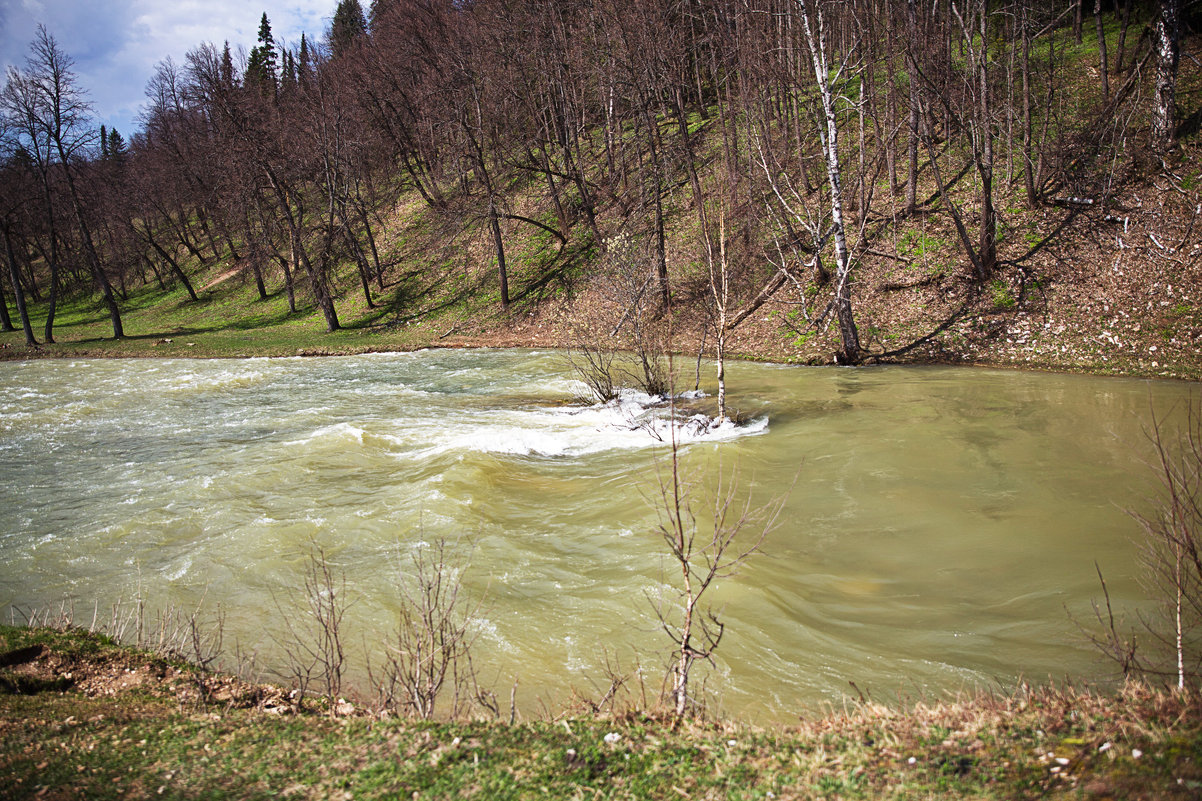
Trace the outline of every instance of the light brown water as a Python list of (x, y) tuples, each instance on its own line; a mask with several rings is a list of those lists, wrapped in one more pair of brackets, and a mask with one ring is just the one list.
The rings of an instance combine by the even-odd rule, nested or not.
[[(632, 665), (636, 651), (650, 687), (657, 688), (668, 648), (649, 603), (668, 589), (672, 575), (656, 533), (657, 477), (669, 448), (635, 421), (649, 412), (632, 400), (621, 408), (573, 408), (574, 382), (560, 354), (528, 351), (432, 351), (319, 360), (190, 361), (44, 361), (0, 364), (0, 603), (28, 607), (72, 598), (78, 610), (139, 595), (151, 606), (204, 604), (227, 612), (227, 635), (278, 664), (281, 618), (298, 614), (303, 571), (312, 542), (324, 548), (353, 591), (351, 658), (377, 649), (396, 605), (395, 572), (418, 543), (446, 536), (472, 548), (465, 588), (482, 607), (476, 650), (483, 674), (505, 695), (516, 676), (524, 704), (560, 701), (573, 686), (587, 691), (608, 651)], [(730, 367), (731, 403), (751, 421), (746, 427), (686, 440), (682, 462), (699, 477), (730, 471), (762, 502), (789, 491), (782, 522), (755, 558), (713, 593), (728, 628), (712, 679), (727, 714), (786, 721), (802, 708), (852, 692), (848, 681), (878, 696), (939, 692), (974, 685), (1068, 677), (1098, 680), (1110, 669), (1077, 633), (1068, 613), (1085, 618), (1099, 590), (1094, 563), (1103, 568), (1117, 604), (1138, 603), (1135, 526), (1124, 509), (1142, 507), (1155, 479), (1142, 464), (1151, 407), (1173, 419), (1192, 384), (948, 368), (808, 368), (739, 364)]]

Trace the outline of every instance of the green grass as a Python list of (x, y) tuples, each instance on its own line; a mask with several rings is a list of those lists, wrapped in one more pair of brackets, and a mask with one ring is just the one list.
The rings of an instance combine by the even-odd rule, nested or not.
[(995, 279), (989, 283), (988, 289), (994, 309), (999, 310), (1010, 310), (1014, 309), (1016, 305), (1016, 301), (1009, 287), (1005, 281), (1001, 279)]
[[(674, 730), (662, 719), (631, 711), (615, 719), (589, 717), (510, 723), (483, 720), (423, 722), (365, 716), (275, 715), (256, 709), (182, 702), (172, 688), (187, 680), (186, 669), (170, 681), (111, 692), (56, 688), (22, 694), (0, 693), (0, 773), (4, 798), (458, 798), (776, 798), (1070, 798), (1085, 786), (1114, 797), (1188, 798), (1202, 786), (1202, 707), (1195, 696), (1176, 696), (1131, 685), (1118, 698), (1046, 688), (1011, 697), (987, 695), (897, 709), (868, 704), (806, 715), (794, 728), (762, 729), (732, 724), (693, 723)], [(65, 632), (0, 627), (0, 653), (38, 642), (48, 649), (38, 662), (43, 672), (139, 674), (163, 661), (77, 630)]]
[[(342, 330), (330, 334), (303, 275), (293, 275), (297, 312), (289, 310), (282, 274), (272, 270), (265, 276), (269, 297), (260, 300), (249, 273), (238, 273), (205, 288), (231, 268), (225, 261), (202, 266), (190, 262), (185, 268), (201, 300), (193, 303), (181, 286), (170, 286), (165, 291), (153, 280), (142, 286), (131, 276), (128, 297), (119, 301), (125, 338), (115, 342), (107, 312), (95, 296), (60, 298), (55, 317), (54, 344), (28, 349), (22, 331), (0, 333), (0, 356), (11, 358), (31, 356), (144, 356), (237, 357), (310, 353), (341, 353), (414, 348), (437, 343), (441, 335), (463, 320), (495, 314), (499, 309), (480, 308), (490, 300), (485, 292), (470, 302), (461, 266), (446, 261), (440, 249), (413, 248), (424, 259), (391, 271), (384, 293), (372, 284), (374, 308), (367, 307), (353, 263), (341, 263), (332, 278), (334, 285), (341, 288), (334, 300)], [(29, 303), (31, 322), (39, 343), (43, 340), (47, 303)], [(414, 237), (432, 237), (423, 211), (418, 211), (407, 233)], [(523, 269), (515, 276), (514, 285), (519, 291), (530, 278)], [(400, 255), (384, 253), (382, 257), (400, 261)], [(539, 259), (536, 268), (545, 270), (544, 260)]]

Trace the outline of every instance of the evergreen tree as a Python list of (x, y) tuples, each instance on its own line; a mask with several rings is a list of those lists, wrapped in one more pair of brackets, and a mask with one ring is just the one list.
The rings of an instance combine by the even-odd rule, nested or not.
[(232, 56), (228, 40), (226, 40), (224, 45), (220, 70), (220, 79), (223, 86), (231, 89), (234, 85), (234, 73)]
[(263, 53), (264, 67), (273, 81), (276, 77), (277, 58), (270, 24), (265, 11), (261, 18), (258, 36), (259, 47)]
[(108, 133), (106, 149), (107, 153), (107, 158), (117, 162), (123, 161), (127, 153), (127, 147), (124, 139), (117, 129), (113, 128)]
[(296, 63), (291, 51), (285, 51), (283, 59), (283, 72), (281, 82), (281, 91), (285, 93), (289, 93), (295, 88), (297, 83), (296, 72)]
[(109, 159), (110, 155), (108, 147), (108, 135), (106, 130), (106, 126), (102, 124), (100, 127), (100, 137), (101, 159), (106, 162)]
[(311, 67), (311, 56), (305, 33), (302, 33), (298, 54), (298, 61), (296, 70), (298, 82), (302, 88), (306, 87), (310, 73)]
[(349, 51), (356, 41), (367, 32), (367, 26), (363, 11), (359, 0), (340, 0), (336, 9), (328, 36), (331, 54), (335, 59)]
[(248, 60), (245, 80), (248, 85), (257, 85), (264, 94), (274, 94), (277, 89), (277, 57), (269, 21), (265, 12), (262, 16), (258, 36), (258, 45), (252, 50)]

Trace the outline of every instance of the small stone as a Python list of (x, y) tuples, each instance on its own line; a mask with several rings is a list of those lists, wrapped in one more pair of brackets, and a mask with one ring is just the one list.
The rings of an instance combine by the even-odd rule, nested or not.
[(603, 739), (605, 743), (610, 744), (615, 744), (621, 740), (621, 734), (614, 732), (610, 732), (605, 735)]

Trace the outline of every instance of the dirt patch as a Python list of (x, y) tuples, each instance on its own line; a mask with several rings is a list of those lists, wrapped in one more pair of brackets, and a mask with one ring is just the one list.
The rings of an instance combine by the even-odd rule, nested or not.
[(203, 286), (201, 288), (202, 291), (210, 289), (230, 279), (238, 273), (238, 268), (232, 268), (219, 274)]
[(278, 712), (297, 712), (294, 696), (276, 686), (250, 683), (233, 676), (206, 672), (179, 662), (172, 662), (157, 656), (113, 647), (82, 653), (74, 648), (40, 644), (3, 652), (0, 656), (0, 692), (29, 695), (44, 692), (78, 692), (90, 698), (106, 698), (136, 692), (158, 698), (170, 698), (184, 706), (200, 706), (215, 704), (235, 708), (257, 708)]

